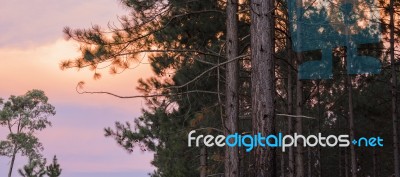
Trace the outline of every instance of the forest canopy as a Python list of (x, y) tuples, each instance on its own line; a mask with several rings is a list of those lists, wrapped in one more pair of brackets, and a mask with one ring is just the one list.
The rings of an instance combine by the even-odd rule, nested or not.
[[(108, 69), (110, 74), (118, 74), (139, 64), (147, 57), (155, 76), (140, 79), (138, 89), (142, 95), (125, 96), (105, 91), (85, 91), (82, 82), (78, 83), (77, 92), (107, 94), (123, 98), (145, 98), (146, 104), (141, 116), (130, 122), (116, 122), (114, 127), (105, 127), (105, 136), (112, 138), (129, 153), (137, 149), (154, 152), (153, 164), (157, 169), (150, 175), (154, 177), (221, 176), (231, 177), (248, 176), (381, 176), (400, 175), (398, 138), (398, 55), (397, 51), (399, 27), (397, 0), (366, 1), (280, 0), (227, 0), (168, 0), (120, 0), (130, 13), (120, 18), (120, 24), (101, 27), (96, 25), (88, 29), (73, 29), (66, 27), (64, 32), (67, 39), (79, 42), (81, 53), (80, 58), (63, 61), (60, 65), (62, 69), (75, 68), (89, 68), (93, 73), (93, 79), (100, 79), (103, 70)], [(287, 153), (272, 147), (263, 148), (259, 147), (248, 153), (244, 147), (188, 147), (187, 136), (191, 130), (211, 135), (238, 133), (242, 135), (259, 133), (266, 135), (275, 133), (313, 135), (320, 133), (333, 135), (348, 134), (350, 138), (379, 136), (384, 139), (385, 146), (373, 148), (351, 146), (344, 148), (298, 147), (290, 147)], [(363, 23), (356, 23), (361, 20), (368, 19)]]

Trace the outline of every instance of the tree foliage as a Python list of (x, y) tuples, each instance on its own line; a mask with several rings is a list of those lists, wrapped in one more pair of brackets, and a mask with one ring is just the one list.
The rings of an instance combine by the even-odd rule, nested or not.
[(48, 101), (48, 99), (42, 90), (32, 90), (21, 96), (10, 96), (8, 100), (4, 102), (1, 102), (0, 117), (0, 125), (8, 132), (7, 139), (0, 141), (0, 155), (11, 157), (9, 176), (11, 176), (12, 169), (14, 164), (15, 158), (19, 152), (22, 156), (26, 156), (33, 159), (40, 158), (43, 147), (39, 140), (35, 135), (36, 132), (44, 129), (48, 126), (51, 126), (51, 122), (48, 118), (55, 115), (55, 108)]
[(50, 177), (59, 177), (61, 175), (62, 169), (60, 167), (60, 163), (59, 165), (58, 160), (56, 156), (54, 156), (53, 159), (52, 164), (51, 164), (47, 166), (46, 167), (46, 174)]
[[(106, 136), (111, 137), (127, 151), (131, 152), (136, 148), (155, 153), (152, 164), (157, 168), (151, 175), (155, 177), (198, 176), (200, 167), (199, 160), (200, 148), (187, 147), (187, 134), (192, 130), (197, 130), (203, 134), (223, 134), (224, 127), (226, 99), (226, 63), (230, 62), (225, 54), (227, 41), (225, 21), (227, 17), (225, 13), (226, 1), (205, 0), (201, 1), (173, 0), (169, 1), (153, 0), (149, 1), (131, 0), (123, 0), (122, 3), (131, 10), (130, 14), (121, 18), (120, 27), (112, 26), (105, 30), (96, 25), (91, 29), (65, 29), (66, 38), (80, 42), (82, 55), (78, 59), (63, 61), (61, 68), (80, 68), (91, 67), (96, 79), (103, 68), (108, 68), (112, 74), (118, 74), (129, 68), (133, 68), (132, 63), (141, 63), (144, 57), (148, 57), (154, 77), (140, 79), (138, 89), (143, 94), (134, 97), (145, 97), (147, 109), (143, 109), (143, 114), (132, 122), (123, 123), (117, 122), (114, 127), (105, 128)], [(268, 111), (287, 115), (268, 123), (268, 131), (278, 130), (287, 133), (294, 133), (294, 125), (301, 125), (302, 134), (348, 134), (350, 108), (354, 113), (354, 136), (382, 136), (388, 145), (393, 141), (391, 132), (385, 130), (393, 126), (389, 113), (391, 108), (390, 102), (391, 98), (389, 83), (391, 74), (387, 66), (391, 64), (388, 59), (389, 49), (387, 48), (389, 27), (387, 16), (388, 2), (380, 0), (375, 8), (379, 8), (382, 15), (379, 23), (382, 27), (382, 42), (357, 46), (358, 54), (378, 58), (383, 66), (381, 74), (377, 75), (364, 74), (353, 76), (351, 84), (347, 83), (346, 56), (346, 46), (338, 46), (332, 49), (333, 80), (298, 80), (298, 66), (305, 62), (318, 61), (323, 53), (319, 50), (294, 53), (288, 16), (287, 1), (276, 0), (274, 10), (274, 59), (269, 70), (274, 73), (272, 94), (275, 98), (275, 106)], [(316, 176), (348, 176), (350, 172), (350, 148), (314, 148), (308, 147), (298, 151), (298, 157), (277, 151), (277, 161), (271, 160), (282, 165), (272, 164), (279, 175), (286, 176), (301, 175)], [(245, 134), (254, 131), (252, 124), (252, 110), (261, 108), (254, 108), (251, 101), (254, 96), (252, 85), (255, 81), (250, 79), (256, 67), (252, 66), (251, 45), (250, 26), (260, 24), (251, 21), (250, 12), (257, 16), (259, 11), (254, 12), (258, 4), (253, 1), (239, 1), (238, 43), (239, 79), (239, 110), (238, 133)], [(355, 148), (357, 176), (387, 176), (393, 174), (393, 159), (391, 146), (379, 148)], [(211, 175), (224, 173), (224, 150), (220, 148), (207, 148), (207, 173)], [(258, 169), (254, 169), (254, 161), (258, 154), (247, 156), (241, 147), (239, 148), (240, 176), (248, 176)], [(324, 19), (333, 13), (314, 13), (308, 12), (309, 20)], [(297, 114), (311, 116), (317, 119), (291, 118), (295, 106)], [(395, 20), (395, 45), (399, 45), (398, 36), (400, 20)], [(297, 171), (290, 165), (295, 158), (299, 159)], [(349, 108), (349, 86), (352, 91), (353, 105)], [(310, 1), (305, 1), (309, 11), (315, 10)], [(258, 80), (264, 82), (265, 74), (260, 74)], [(261, 36), (252, 36), (255, 41)], [(306, 31), (308, 35), (313, 35), (311, 31)], [(395, 76), (399, 75), (396, 69)]]
[(44, 177), (46, 173), (45, 168), (46, 160), (44, 159), (34, 159), (32, 158), (28, 161), (30, 162), (26, 165), (24, 165), (23, 169), (19, 169), (18, 171), (21, 176), (24, 177)]

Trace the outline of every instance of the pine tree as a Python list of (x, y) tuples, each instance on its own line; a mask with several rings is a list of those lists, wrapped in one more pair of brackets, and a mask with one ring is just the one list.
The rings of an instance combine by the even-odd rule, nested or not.
[[(388, 176), (394, 173), (396, 156), (387, 152), (399, 148), (386, 146), (373, 149), (365, 148), (344, 149), (340, 148), (309, 149), (308, 157), (303, 155), (304, 147), (290, 148), (288, 154), (282, 153), (278, 157), (272, 149), (254, 149), (251, 156), (241, 148), (203, 148), (187, 147), (187, 133), (195, 129), (198, 133), (215, 135), (235, 132), (273, 134), (276, 127), (283, 131), (287, 127), (289, 133), (307, 134), (303, 129), (303, 125), (309, 128), (309, 134), (347, 134), (351, 125), (352, 135), (375, 136), (382, 136), (387, 144), (394, 143), (397, 128), (396, 117), (387, 114), (390, 108), (394, 111), (392, 101), (398, 97), (388, 93), (397, 93), (396, 84), (390, 83), (390, 78), (398, 78), (398, 71), (385, 69), (398, 63), (386, 61), (389, 56), (384, 44), (388, 41), (385, 34), (381, 35), (387, 40), (379, 44), (363, 44), (358, 47), (358, 52), (363, 55), (379, 58), (384, 66), (381, 75), (362, 75), (352, 76), (352, 82), (346, 75), (346, 61), (343, 57), (343, 45), (333, 49), (333, 72), (334, 80), (316, 81), (301, 80), (294, 77), (301, 63), (313, 60), (320, 60), (322, 54), (320, 50), (298, 53), (297, 58), (291, 45), (292, 35), (289, 30), (291, 21), (286, 19), (288, 1), (263, 1), (259, 0), (245, 1), (187, 1), (181, 0), (161, 1), (122, 0), (124, 4), (133, 11), (131, 16), (121, 19), (123, 28), (110, 30), (114, 37), (108, 39), (100, 27), (84, 30), (65, 30), (67, 36), (81, 43), (82, 58), (63, 62), (62, 67), (92, 67), (96, 79), (100, 74), (97, 68), (100, 64), (110, 62), (110, 73), (118, 73), (128, 68), (143, 53), (149, 54), (149, 61), (154, 72), (154, 77), (140, 80), (138, 88), (144, 95), (127, 96), (122, 98), (145, 98), (148, 109), (143, 110), (143, 114), (132, 123), (116, 123), (115, 127), (106, 129), (106, 135), (113, 138), (130, 153), (136, 147), (156, 153), (152, 164), (157, 167), (152, 177), (176, 177), (216, 175), (223, 173), (227, 176), (278, 176), (279, 171), (275, 162), (280, 160), (283, 165), (280, 169), (280, 176), (347, 176), (352, 172), (360, 176)], [(333, 8), (320, 10), (310, 5), (303, 17), (315, 21), (332, 17)], [(283, 112), (289, 114), (288, 121), (284, 118), (275, 120), (275, 112)], [(319, 120), (309, 120), (295, 117), (291, 114), (315, 116)], [(388, 26), (385, 22), (384, 16), (382, 20), (383, 32), (388, 32)], [(327, 25), (324, 34), (328, 35), (332, 29)], [(393, 134), (383, 129), (393, 128)], [(84, 92), (80, 93), (111, 93), (105, 92)], [(301, 0), (296, 0), (299, 4), (303, 4)], [(304, 1), (307, 6), (309, 1)], [(399, 43), (395, 40), (394, 45)]]
[[(238, 28), (238, 0), (228, 0), (226, 9), (227, 13), (226, 30), (226, 52), (227, 60), (233, 60), (232, 62), (226, 64), (226, 85), (225, 94), (226, 92), (225, 110), (226, 118), (223, 123), (223, 128), (225, 136), (238, 132), (239, 100), (239, 61), (234, 59), (238, 56), (239, 51)], [(240, 173), (239, 170), (239, 154), (238, 147), (231, 147), (225, 146), (225, 169), (224, 171), (225, 177), (239, 177)]]
[(394, 0), (390, 0), (389, 8), (390, 24), (390, 54), (391, 74), (392, 72), (391, 81), (391, 86), (390, 84), (391, 90), (391, 95), (392, 99), (391, 100), (392, 108), (393, 140), (393, 152), (395, 175), (396, 177), (400, 177), (400, 167), (399, 146), (398, 125), (397, 94), (397, 77), (395, 63), (395, 41), (394, 36), (395, 30), (394, 13)]
[(59, 177), (61, 175), (62, 169), (60, 168), (60, 164), (58, 164), (58, 161), (56, 156), (54, 156), (53, 159), (52, 164), (51, 164), (47, 166), (46, 167), (46, 174), (50, 177)]
[[(275, 85), (274, 46), (274, 0), (254, 0), (250, 1), (251, 11), (251, 61), (252, 71), (251, 75), (252, 93), (252, 118), (253, 134), (261, 133), (264, 136), (275, 133)], [(254, 176), (261, 177), (276, 177), (276, 154), (275, 149), (267, 146), (268, 147), (256, 147), (254, 150)]]
[(24, 177), (44, 177), (46, 173), (45, 168), (46, 160), (44, 159), (36, 158), (38, 159), (30, 158), (29, 161), (29, 163), (22, 168), (24, 169), (19, 169), (18, 171), (21, 176)]

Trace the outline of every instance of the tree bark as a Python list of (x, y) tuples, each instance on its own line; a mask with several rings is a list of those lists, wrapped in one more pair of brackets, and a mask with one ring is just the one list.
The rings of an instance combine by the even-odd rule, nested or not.
[[(250, 0), (251, 26), (251, 58), (252, 72), (251, 76), (252, 88), (252, 119), (253, 133), (256, 134), (261, 133), (264, 137), (270, 134), (274, 134), (275, 108), (275, 98), (274, 53), (274, 0)], [(276, 154), (275, 149), (267, 146), (263, 147), (258, 146), (253, 150), (254, 160), (254, 172), (256, 177), (276, 177)]]
[[(312, 177), (312, 165), (311, 167), (312, 161), (312, 156), (311, 152), (312, 148), (311, 147), (307, 147), (307, 171), (308, 169), (307, 173), (308, 177)], [(308, 134), (311, 135), (311, 122), (309, 122), (308, 125)]]
[[(295, 167), (295, 173), (296, 177), (304, 177), (304, 169), (303, 152), (303, 148), (301, 139), (300, 139), (296, 148)], [(302, 115), (303, 99), (303, 82), (298, 78), (297, 77), (296, 84), (296, 115)], [(303, 133), (303, 127), (302, 118), (296, 118), (295, 125), (295, 132), (298, 134), (302, 135)], [(302, 60), (302, 56), (299, 52), (297, 55), (297, 66), (301, 65)], [(296, 0), (296, 5), (300, 6), (304, 5), (302, 0)], [(301, 31), (303, 29), (298, 28), (297, 31)], [(300, 36), (300, 33), (295, 34)]]
[(345, 177), (349, 177), (349, 169), (348, 154), (348, 148), (345, 148), (344, 153), (345, 163), (344, 168), (345, 166)]
[(397, 92), (396, 94), (397, 86), (397, 79), (395, 67), (394, 48), (394, 0), (390, 0), (390, 50), (391, 72), (392, 76), (391, 77), (391, 92), (392, 100), (391, 98), (392, 110), (393, 132), (393, 139), (394, 163), (395, 175), (396, 177), (400, 177), (400, 170), (399, 157), (398, 136), (398, 128), (397, 107)]
[(13, 168), (15, 161), (16, 156), (18, 149), (17, 145), (15, 145), (14, 148), (11, 161), (10, 163), (9, 174), (8, 172), (8, 177), (11, 177), (13, 169)]
[[(324, 116), (324, 111), (321, 116), (321, 112), (322, 110), (321, 105), (321, 101), (320, 84), (320, 80), (318, 80), (317, 83), (317, 100), (318, 98), (317, 106), (318, 112), (317, 110), (318, 122), (318, 132), (322, 133), (321, 126), (321, 120)], [(319, 147), (317, 147), (317, 176), (320, 177), (322, 176), (322, 171), (321, 166), (322, 168), (321, 159), (321, 153), (322, 149), (319, 145)]]
[(342, 170), (342, 159), (343, 161), (342, 154), (343, 150), (341, 149), (339, 149), (338, 158), (338, 163), (339, 177), (340, 177), (344, 176), (341, 174), (343, 173)]
[(377, 177), (377, 156), (376, 149), (374, 146), (373, 151), (373, 172), (372, 177)]
[[(349, 125), (350, 139), (351, 141), (354, 140), (355, 135), (354, 126), (354, 112), (353, 105), (352, 86), (352, 79), (350, 75), (348, 75), (347, 78), (348, 95), (349, 113), (348, 111), (349, 117)], [(351, 164), (351, 171), (352, 177), (357, 177), (357, 162), (355, 149), (355, 145), (350, 145)]]
[[(226, 115), (226, 119), (224, 123), (224, 128), (225, 135), (232, 134), (238, 132), (238, 124), (239, 102), (238, 92), (239, 72), (239, 64), (238, 60), (226, 64), (226, 100), (225, 105)], [(228, 0), (226, 9), (227, 15), (226, 28), (227, 26), (226, 33), (227, 37), (226, 42), (226, 46), (227, 58), (228, 60), (236, 58), (238, 55), (238, 14), (237, 16), (238, 8), (238, 0)], [(239, 177), (239, 155), (237, 146), (231, 147), (225, 146), (225, 158), (224, 163), (225, 173), (225, 177)]]
[[(346, 173), (344, 168), (348, 164), (345, 162), (344, 164), (343, 162), (346, 158), (345, 154), (345, 150), (346, 149), (342, 148), (337, 149), (339, 150), (338, 161), (339, 177), (343, 177), (343, 173)], [(337, 123), (337, 130), (339, 134), (342, 134), (341, 121), (339, 116), (336, 123)]]
[(200, 177), (207, 177), (207, 151), (206, 147), (202, 146), (204, 147), (201, 147), (200, 152)]
[[(285, 154), (284, 152), (280, 152), (280, 166), (281, 164), (280, 169), (281, 173), (280, 174), (281, 177), (285, 177)], [(281, 123), (281, 127), (282, 127), (280, 131), (281, 132), (285, 132), (285, 123), (284, 119), (280, 121)]]
[[(289, 64), (287, 69), (288, 69), (288, 91), (287, 93), (288, 107), (287, 109), (288, 115), (292, 115), (293, 113), (293, 79), (292, 72), (293, 58), (292, 43), (289, 41), (292, 39), (287, 39), (288, 43), (288, 49), (289, 47), (288, 54), (288, 62)], [(294, 172), (295, 168), (294, 156), (294, 150), (292, 146), (290, 146), (289, 149), (288, 154), (289, 168), (288, 173), (288, 177), (294, 177)], [(289, 135), (293, 135), (293, 119), (294, 118), (290, 117), (288, 119), (288, 133)]]
[[(303, 143), (301, 139), (299, 139), (298, 145), (296, 148), (296, 161), (295, 159), (296, 165), (296, 177), (304, 177), (304, 170), (303, 151)], [(302, 81), (298, 78), (296, 82), (296, 115), (302, 115), (303, 95), (303, 85)], [(302, 135), (303, 133), (303, 127), (302, 118), (298, 117), (297, 119), (296, 117), (295, 128), (295, 132), (298, 134)], [(302, 58), (300, 54), (299, 54), (297, 58), (297, 66), (300, 63)]]

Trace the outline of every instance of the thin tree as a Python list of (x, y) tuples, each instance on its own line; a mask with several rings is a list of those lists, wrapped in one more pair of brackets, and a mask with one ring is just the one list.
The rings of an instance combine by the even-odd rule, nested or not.
[(35, 159), (31, 158), (30, 157), (29, 162), (26, 166), (25, 164), (23, 168), (18, 170), (19, 174), (23, 177), (44, 177), (46, 173), (45, 167), (46, 161), (46, 159), (37, 158)]
[[(293, 57), (293, 53), (291, 43), (291, 39), (288, 38), (288, 58), (288, 81), (287, 102), (288, 100), (287, 107), (287, 111), (288, 115), (292, 115), (293, 111), (293, 80), (292, 71)], [(288, 156), (289, 165), (288, 176), (290, 177), (294, 177), (295, 164), (294, 153), (294, 149), (293, 147), (289, 147)], [(288, 134), (292, 135), (293, 133), (293, 118), (289, 116), (288, 121)]]
[[(298, 143), (299, 144), (296, 148), (295, 159), (295, 173), (296, 177), (304, 177), (304, 170), (303, 149), (302, 143), (300, 138)], [(303, 113), (302, 114), (303, 104), (303, 83), (300, 79), (299, 76), (296, 81), (296, 103), (295, 107), (296, 115), (300, 117)], [(295, 131), (298, 135), (303, 133), (303, 125), (302, 118), (298, 117), (297, 117), (295, 121)], [(301, 54), (302, 53), (297, 53), (296, 58), (297, 66), (301, 65), (302, 59), (303, 58)], [(296, 0), (296, 5), (298, 6), (302, 6), (303, 2), (302, 0)], [(297, 31), (301, 31), (303, 29), (297, 29)], [(300, 36), (300, 33), (295, 34)], [(296, 38), (299, 39), (301, 38)]]
[(51, 164), (47, 166), (46, 167), (46, 174), (50, 177), (59, 177), (61, 175), (62, 169), (60, 167), (60, 163), (59, 165), (58, 160), (56, 156), (55, 157), (54, 155), (53, 160), (52, 164)]
[[(274, 133), (275, 105), (275, 89), (274, 56), (274, 0), (250, 0), (251, 18), (251, 59), (252, 71), (251, 75), (252, 93), (252, 118), (253, 134), (261, 133), (264, 136)], [(255, 160), (254, 171), (256, 177), (276, 177), (276, 154), (274, 149), (270, 147), (259, 147), (254, 150), (254, 162)]]
[[(302, 143), (300, 138), (298, 144), (297, 148), (296, 146), (295, 163), (295, 173), (296, 177), (304, 177), (304, 170), (303, 149)], [(296, 115), (299, 116), (303, 115), (302, 111), (303, 103), (303, 82), (298, 78), (296, 81)], [(302, 119), (301, 117), (297, 117), (295, 123), (295, 131), (298, 135), (303, 133), (303, 126)], [(301, 57), (302, 58), (301, 54), (298, 54), (297, 60), (298, 66), (301, 61)]]
[[(287, 83), (287, 114), (289, 115), (293, 115), (293, 93), (294, 89), (293, 76), (293, 72), (294, 54), (292, 46), (292, 40), (290, 36), (286, 34), (287, 56), (287, 64), (288, 62), (287, 69), (287, 78), (288, 76)], [(290, 177), (294, 177), (295, 173), (295, 166), (294, 149), (293, 147), (289, 147), (288, 154), (288, 176)], [(294, 121), (293, 117), (288, 117), (288, 133), (289, 135), (293, 135), (294, 127)], [(290, 27), (289, 16), (289, 15), (287, 15), (287, 21), (286, 23), (288, 31)]]
[(395, 175), (396, 177), (400, 177), (400, 170), (399, 157), (398, 136), (398, 128), (397, 107), (397, 79), (396, 72), (395, 63), (394, 34), (395, 27), (394, 22), (394, 0), (390, 0), (389, 10), (390, 22), (389, 26), (390, 30), (390, 52), (391, 74), (391, 102), (392, 110), (393, 132), (393, 152)]
[(48, 119), (49, 116), (55, 115), (55, 107), (48, 103), (48, 99), (42, 90), (32, 90), (21, 96), (16, 96), (12, 95), (3, 105), (2, 109), (0, 109), (0, 126), (5, 127), (8, 132), (7, 140), (0, 141), (0, 154), (11, 157), (10, 167), (9, 168), (8, 177), (11, 177), (16, 157), (18, 153), (33, 159), (36, 159), (40, 157), (40, 152), (43, 148), (37, 137), (33, 134), (37, 131), (41, 131), (52, 124)]
[[(225, 105), (226, 119), (223, 123), (224, 135), (232, 134), (238, 131), (238, 124), (239, 102), (238, 84), (239, 76), (239, 64), (238, 59), (234, 61), (226, 64), (226, 100)], [(238, 0), (228, 0), (226, 10), (227, 15), (226, 26), (226, 55), (228, 60), (236, 58), (238, 55)], [(238, 147), (231, 147), (225, 146), (225, 158), (224, 162), (225, 172), (225, 177), (238, 177), (240, 173), (239, 172), (239, 166)]]
[[(348, 74), (347, 76), (347, 80), (348, 98), (348, 107), (349, 105), (348, 116), (349, 126), (350, 140), (354, 140), (355, 134), (354, 119), (354, 115), (353, 96), (352, 79), (351, 75)], [(350, 151), (351, 167), (351, 171), (352, 177), (356, 177), (357, 175), (357, 163), (355, 147), (354, 145), (350, 145)], [(346, 58), (347, 58), (346, 53), (345, 51), (344, 56)]]

